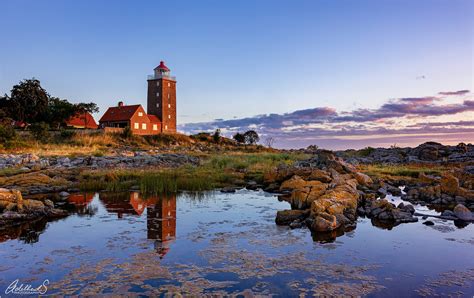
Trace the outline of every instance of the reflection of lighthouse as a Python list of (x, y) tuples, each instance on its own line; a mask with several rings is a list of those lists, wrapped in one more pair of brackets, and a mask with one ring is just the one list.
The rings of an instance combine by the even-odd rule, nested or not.
[(176, 233), (176, 197), (175, 193), (170, 195), (163, 195), (159, 197), (156, 204), (151, 206), (147, 207), (147, 238), (150, 239), (156, 240), (155, 247), (161, 258), (169, 251), (169, 244), (175, 239)]

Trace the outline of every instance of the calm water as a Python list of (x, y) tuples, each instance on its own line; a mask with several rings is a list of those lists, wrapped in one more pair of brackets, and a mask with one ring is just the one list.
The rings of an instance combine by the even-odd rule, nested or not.
[[(341, 236), (331, 243), (330, 238), (314, 235), (306, 228), (292, 230), (274, 225), (275, 211), (289, 208), (289, 204), (265, 193), (241, 190), (233, 194), (211, 192), (200, 196), (185, 194), (175, 196), (142, 198), (139, 193), (75, 195), (69, 198), (63, 207), (75, 211), (74, 215), (54, 222), (40, 221), (3, 232), (0, 236), (0, 296), (5, 296), (5, 290), (12, 281), (37, 286), (48, 278), (48, 294), (112, 294), (163, 295), (167, 293), (198, 294), (206, 293), (227, 294), (270, 294), (284, 296), (323, 294), (362, 295), (386, 297), (390, 296), (449, 295), (472, 297), (474, 293), (474, 229), (472, 224), (459, 229), (451, 222), (433, 219), (435, 226), (425, 226), (421, 222), (401, 225), (388, 229), (374, 226), (369, 219), (359, 218), (356, 229)], [(425, 207), (416, 206), (426, 213)]]

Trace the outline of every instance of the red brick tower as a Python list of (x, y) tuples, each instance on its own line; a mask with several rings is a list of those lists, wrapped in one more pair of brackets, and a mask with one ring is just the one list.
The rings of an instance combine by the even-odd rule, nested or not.
[(161, 128), (161, 132), (176, 132), (176, 87), (176, 78), (170, 75), (170, 69), (161, 61), (159, 66), (154, 69), (154, 75), (148, 76), (147, 114), (152, 115), (156, 115), (162, 123)]

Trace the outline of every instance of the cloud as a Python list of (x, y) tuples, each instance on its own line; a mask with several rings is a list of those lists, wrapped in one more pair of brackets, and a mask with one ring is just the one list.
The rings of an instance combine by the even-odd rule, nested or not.
[(465, 95), (469, 93), (471, 91), (469, 90), (458, 90), (460, 91), (455, 91), (441, 92), (437, 93), (440, 95), (449, 96), (454, 96)]
[(357, 138), (385, 138), (397, 135), (409, 139), (420, 139), (418, 138), (408, 138), (408, 136), (429, 134), (433, 135), (442, 134), (447, 135), (455, 133), (460, 134), (466, 134), (468, 140), (459, 141), (474, 141), (474, 121), (467, 121), (463, 119), (458, 119), (451, 121), (438, 121), (440, 117), (457, 117), (465, 112), (474, 117), (474, 102), (471, 98), (455, 103), (445, 103), (443, 96), (450, 95), (457, 95), (472, 96), (466, 89), (452, 92), (439, 92), (442, 96), (408, 97), (389, 100), (376, 109), (360, 109), (338, 112), (332, 107), (317, 107), (281, 114), (266, 114), (243, 118), (225, 120), (219, 119), (214, 121), (201, 123), (191, 123), (180, 125), (180, 130), (189, 133), (196, 133), (202, 131), (212, 131), (219, 127), (226, 135), (230, 136), (236, 132), (253, 129), (263, 136), (274, 136), (281, 147), (294, 147), (304, 143), (319, 142), (323, 139), (340, 138), (344, 139)]

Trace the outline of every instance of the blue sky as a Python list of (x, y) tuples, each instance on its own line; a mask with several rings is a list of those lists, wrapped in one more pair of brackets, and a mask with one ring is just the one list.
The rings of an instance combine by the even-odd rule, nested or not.
[[(191, 124), (203, 122), (220, 126), (218, 119), (237, 119), (272, 113), (281, 114), (326, 106), (340, 113), (366, 109), (378, 109), (389, 101), (402, 98), (434, 96), (441, 92), (465, 90), (473, 90), (474, 1), (436, 1), (219, 1), (0, 1), (0, 35), (2, 39), (0, 50), (0, 92), (6, 93), (23, 78), (37, 77), (51, 94), (74, 102), (94, 101), (102, 108), (96, 119), (119, 100), (146, 105), (146, 77), (161, 60), (165, 60), (178, 80), (178, 121), (187, 132), (200, 127)], [(460, 121), (473, 116), (472, 111), (468, 109), (446, 118), (424, 118), (419, 121)], [(459, 98), (443, 98), (446, 104), (460, 103), (473, 97), (471, 92)], [(469, 126), (472, 130), (460, 137), (459, 141), (474, 141), (474, 126)], [(248, 127), (229, 127), (228, 133)], [(313, 142), (308, 132), (308, 140), (303, 146)], [(287, 143), (282, 141), (280, 146), (287, 147)], [(410, 121), (398, 125), (406, 126)]]

